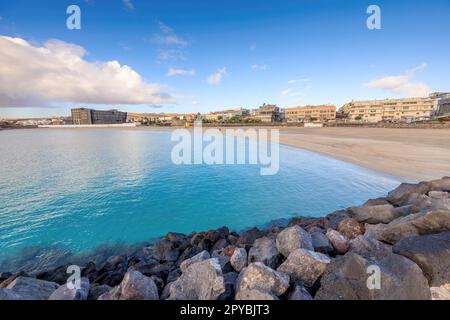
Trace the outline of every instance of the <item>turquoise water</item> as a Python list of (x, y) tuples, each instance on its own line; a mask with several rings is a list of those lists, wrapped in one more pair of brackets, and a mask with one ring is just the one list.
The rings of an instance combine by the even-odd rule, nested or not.
[(266, 223), (272, 220), (300, 215), (320, 216), (336, 210), (360, 204), (369, 198), (381, 196), (399, 184), (396, 179), (327, 157), (299, 149), (284, 146), (280, 147), (280, 169), (278, 175), (261, 177), (258, 165), (178, 166), (171, 163), (170, 152), (175, 142), (170, 142), (170, 132), (133, 129), (115, 129), (51, 130), (39, 129), (35, 130), (13, 130), (0, 132), (0, 260), (16, 255), (28, 247), (56, 246), (78, 253), (109, 243), (132, 244), (159, 237), (170, 231), (187, 233), (215, 228), (225, 225), (235, 230)]

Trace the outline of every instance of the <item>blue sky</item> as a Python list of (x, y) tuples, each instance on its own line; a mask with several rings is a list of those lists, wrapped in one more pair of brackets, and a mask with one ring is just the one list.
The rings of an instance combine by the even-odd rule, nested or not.
[[(18, 0), (0, 3), (0, 35), (5, 36), (10, 52), (16, 52), (14, 37), (25, 40), (28, 46), (20, 57), (0, 53), (0, 117), (68, 114), (71, 106), (80, 105), (104, 108), (117, 105), (122, 110), (144, 112), (205, 112), (235, 107), (256, 108), (264, 102), (286, 107), (309, 104), (331, 103), (340, 106), (353, 99), (387, 98), (420, 95), (429, 91), (450, 91), (450, 0), (419, 1), (409, 0), (370, 1), (356, 0), (261, 1), (241, 0), (150, 1), (138, 0), (55, 0), (31, 1)], [(87, 51), (81, 58), (88, 76), (52, 78), (49, 65), (67, 47), (63, 44), (74, 44)], [(71, 3), (81, 7), (81, 30), (67, 30), (66, 25), (66, 9)], [(366, 27), (367, 7), (376, 3), (381, 9), (382, 30), (370, 30)], [(107, 77), (112, 73), (100, 65), (116, 60), (121, 68), (128, 66), (134, 73), (129, 79), (129, 70), (120, 69), (120, 81), (111, 84)], [(46, 57), (45, 63), (30, 58), (34, 51), (45, 46), (49, 39), (59, 40)], [(89, 81), (89, 89), (72, 88), (70, 81)], [(65, 70), (66, 59), (51, 70)], [(102, 94), (92, 93), (90, 89), (102, 86)], [(27, 97), (18, 97), (22, 92), (18, 88), (27, 88)], [(70, 49), (71, 55), (79, 51)], [(32, 104), (31, 97), (38, 97)]]

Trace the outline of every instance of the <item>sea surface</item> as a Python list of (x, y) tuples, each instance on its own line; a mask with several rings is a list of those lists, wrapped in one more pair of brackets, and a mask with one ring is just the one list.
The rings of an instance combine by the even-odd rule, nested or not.
[(383, 196), (400, 183), (397, 179), (328, 157), (300, 149), (280, 145), (280, 168), (277, 175), (261, 177), (259, 165), (175, 165), (171, 160), (171, 151), (176, 142), (171, 141), (171, 132), (140, 129), (34, 129), (30, 130), (8, 130), (0, 132), (0, 262), (23, 256), (30, 252), (38, 260), (37, 252), (44, 257), (46, 248), (59, 249), (75, 254), (86, 252), (105, 245), (135, 244), (156, 239), (170, 231), (186, 233), (207, 230), (225, 225), (237, 231), (254, 226), (263, 225), (273, 220), (301, 215), (319, 216), (351, 206), (360, 205), (368, 199)]

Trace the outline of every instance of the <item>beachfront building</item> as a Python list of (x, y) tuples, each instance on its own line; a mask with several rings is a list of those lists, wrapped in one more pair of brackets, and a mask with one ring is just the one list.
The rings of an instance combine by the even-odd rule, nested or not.
[(309, 106), (302, 106), (289, 108), (285, 109), (285, 118), (287, 123), (294, 123), (317, 122), (325, 122), (334, 121), (336, 118), (336, 106), (332, 105), (325, 105), (313, 106), (307, 105)]
[(83, 125), (106, 124), (118, 124), (125, 123), (127, 118), (127, 113), (116, 110), (97, 110), (85, 108), (76, 108), (71, 110), (72, 116), (72, 123), (75, 125)]
[(434, 116), (439, 118), (444, 117), (450, 117), (450, 93), (444, 93), (438, 92), (437, 93), (433, 93), (429, 96), (435, 99), (434, 114)]
[(250, 116), (250, 110), (242, 108), (237, 108), (235, 109), (230, 109), (221, 111), (213, 112), (203, 115), (203, 119), (212, 122), (229, 121), (235, 119), (239, 119)]
[(154, 113), (127, 113), (127, 122), (139, 122), (145, 124), (151, 123), (166, 122), (193, 122), (197, 116), (194, 114), (168, 114), (162, 113), (158, 114)]
[(264, 123), (270, 123), (279, 122), (283, 120), (282, 117), (282, 113), (280, 109), (277, 105), (267, 104), (264, 103), (262, 106), (255, 110), (254, 109), (253, 116), (258, 120), (259, 120)]
[(435, 99), (428, 97), (426, 98), (413, 98), (395, 99), (377, 100), (355, 101), (348, 103), (341, 108), (340, 112), (346, 114), (349, 121), (353, 121), (375, 123), (383, 121), (388, 122), (410, 122), (430, 120), (433, 114), (435, 107)]

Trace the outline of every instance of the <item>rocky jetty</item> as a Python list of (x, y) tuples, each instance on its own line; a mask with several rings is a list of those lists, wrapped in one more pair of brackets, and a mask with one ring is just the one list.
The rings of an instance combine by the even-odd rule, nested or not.
[(138, 256), (119, 255), (111, 257), (100, 265), (90, 262), (82, 267), (78, 289), (68, 285), (67, 265), (30, 274), (19, 272), (0, 273), (0, 300), (204, 300), (286, 300), (407, 299), (450, 299), (450, 176), (443, 179), (415, 184), (402, 184), (383, 198), (369, 200), (363, 205), (332, 213), (321, 218), (303, 217), (292, 218), (285, 226), (276, 225), (263, 229), (253, 228), (240, 233), (230, 232), (227, 227), (187, 235), (175, 233), (169, 233), (154, 245), (143, 248)]

